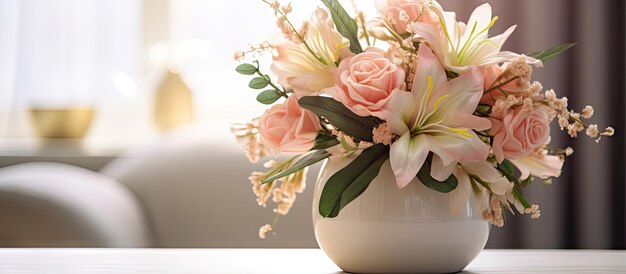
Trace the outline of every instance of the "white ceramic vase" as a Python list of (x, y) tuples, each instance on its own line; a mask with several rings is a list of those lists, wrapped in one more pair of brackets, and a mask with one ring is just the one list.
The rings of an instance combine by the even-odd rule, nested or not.
[(313, 208), (313, 221), (316, 238), (319, 245), (331, 260), (344, 271), (354, 273), (451, 273), (463, 270), (480, 252), (486, 244), (489, 233), (489, 224), (481, 219), (480, 212), (474, 199), (468, 202), (461, 214), (451, 214), (449, 203), (450, 196), (427, 188), (417, 180), (412, 181), (406, 188), (398, 189), (388, 160), (382, 167), (379, 173), (363, 194), (342, 209), (336, 218), (323, 218), (318, 211), (319, 197), (328, 178), (348, 164), (349, 160), (344, 161), (327, 161), (322, 168), (315, 189)]

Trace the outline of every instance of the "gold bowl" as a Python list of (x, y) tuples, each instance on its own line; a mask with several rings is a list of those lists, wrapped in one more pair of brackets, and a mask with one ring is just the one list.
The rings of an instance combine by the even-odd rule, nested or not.
[(70, 108), (31, 108), (30, 111), (31, 122), (35, 130), (38, 137), (43, 138), (80, 138), (84, 137), (92, 122), (95, 110), (93, 108), (85, 107), (72, 107)]

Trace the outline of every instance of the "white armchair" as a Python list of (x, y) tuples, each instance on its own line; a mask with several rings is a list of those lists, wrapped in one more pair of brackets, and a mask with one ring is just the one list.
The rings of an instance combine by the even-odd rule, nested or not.
[(181, 128), (169, 134), (155, 145), (140, 151), (132, 151), (114, 160), (97, 173), (71, 166), (56, 164), (26, 164), (0, 169), (0, 246), (66, 246), (70, 245), (89, 246), (221, 247), (316, 247), (311, 221), (312, 188), (317, 172), (315, 167), (308, 176), (309, 189), (301, 195), (288, 216), (280, 216), (276, 233), (264, 240), (258, 239), (258, 228), (274, 219), (271, 208), (258, 208), (247, 177), (252, 171), (263, 167), (250, 164), (232, 137), (215, 129), (196, 125)]
[(149, 228), (146, 224), (144, 211), (133, 194), (118, 182), (103, 175), (82, 168), (56, 163), (29, 163), (3, 168), (0, 174), (0, 246), (69, 246), (92, 247), (121, 247), (148, 246), (151, 242)]

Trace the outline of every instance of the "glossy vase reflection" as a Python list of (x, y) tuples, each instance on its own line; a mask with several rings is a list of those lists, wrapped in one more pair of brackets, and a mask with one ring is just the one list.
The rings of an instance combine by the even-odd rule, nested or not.
[(461, 214), (451, 214), (449, 204), (450, 195), (437, 192), (429, 189), (415, 179), (406, 187), (400, 190), (396, 185), (394, 176), (388, 161), (382, 167), (379, 174), (363, 194), (341, 210), (337, 218), (324, 218), (319, 215), (318, 208), (319, 198), (324, 185), (329, 177), (349, 163), (349, 159), (344, 161), (327, 161), (321, 170), (315, 189), (313, 208), (313, 222), (317, 242), (331, 260), (346, 272), (359, 273), (448, 273), (461, 271), (479, 254), (486, 244), (489, 233), (489, 224), (481, 219), (480, 212), (474, 200), (468, 201)]

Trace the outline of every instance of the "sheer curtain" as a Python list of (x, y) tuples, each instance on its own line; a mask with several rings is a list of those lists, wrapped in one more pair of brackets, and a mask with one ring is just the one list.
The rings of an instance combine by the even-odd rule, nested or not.
[(4, 41), (0, 45), (0, 60), (4, 60), (0, 64), (0, 135), (6, 135), (8, 118), (11, 108), (14, 94), (15, 70), (16, 62), (17, 42), (18, 29), (17, 24), (19, 16), (19, 1), (0, 1), (0, 41)]
[(27, 137), (29, 132), (24, 110), (30, 107), (53, 107), (86, 106), (101, 107), (122, 102), (137, 93), (136, 83), (140, 74), (141, 10), (141, 0), (2, 0), (0, 4), (0, 43), (0, 82), (0, 114), (4, 118), (0, 121), (3, 137)]
[(588, 103), (596, 108), (594, 119), (615, 127), (617, 135), (598, 144), (583, 137), (572, 141), (556, 127), (552, 129), (555, 145), (575, 147), (575, 153), (567, 159), (562, 176), (549, 186), (543, 186), (538, 183), (530, 188), (526, 194), (530, 200), (541, 205), (541, 219), (531, 220), (525, 216), (508, 218), (506, 227), (492, 229), (488, 247), (507, 248), (626, 248), (625, 177), (625, 101), (625, 17), (626, 11), (624, 1), (601, 0), (597, 1), (579, 0), (527, 0), (523, 1), (507, 0), (492, 1), (478, 0), (450, 0), (441, 2), (445, 8), (459, 11), (458, 18), (466, 21), (473, 8), (488, 1), (500, 18), (494, 27), (493, 33), (500, 33), (512, 24), (519, 26), (504, 47), (519, 52), (528, 52), (570, 42), (579, 42), (576, 47), (534, 72), (534, 78), (542, 82), (545, 88), (553, 88), (560, 94), (568, 97), (570, 108), (580, 110)]

